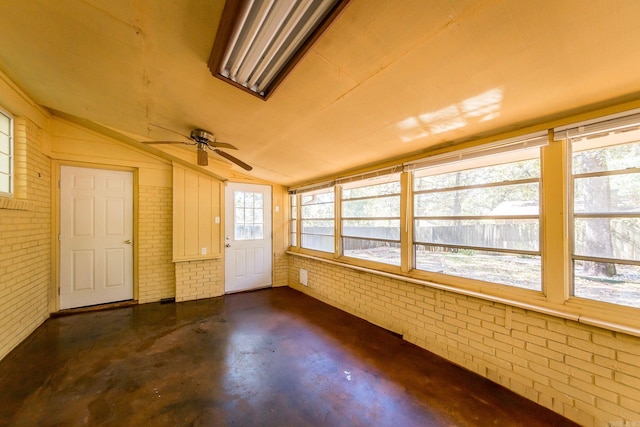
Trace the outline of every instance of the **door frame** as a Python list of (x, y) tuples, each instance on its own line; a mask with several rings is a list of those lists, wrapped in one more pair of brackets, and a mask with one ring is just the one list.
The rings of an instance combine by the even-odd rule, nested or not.
[(133, 199), (133, 268), (133, 302), (137, 303), (139, 296), (139, 292), (138, 261), (139, 257), (138, 250), (139, 231), (138, 224), (139, 215), (138, 202), (139, 170), (137, 168), (95, 163), (60, 160), (52, 160), (51, 167), (51, 242), (51, 277), (49, 289), (49, 313), (60, 312), (60, 297), (59, 293), (60, 287), (60, 246), (59, 242), (60, 224), (61, 188), (60, 190), (61, 170), (62, 166), (78, 167), (111, 171), (116, 171), (131, 172), (133, 175), (133, 191), (132, 195)]
[[(220, 237), (221, 239), (221, 249), (223, 253), (223, 291), (224, 295), (239, 292), (244, 292), (262, 289), (272, 288), (274, 285), (275, 276), (274, 243), (274, 226), (275, 216), (273, 211), (274, 207), (274, 186), (271, 184), (241, 181), (226, 181), (223, 186), (224, 191), (221, 195), (222, 204), (221, 208), (221, 212), (223, 216), (223, 223)], [(226, 234), (228, 221), (232, 220), (227, 215), (227, 194), (229, 190), (229, 184), (248, 185), (263, 186), (268, 187), (270, 192), (270, 220), (269, 224), (270, 228), (270, 240), (271, 244), (270, 251), (271, 266), (270, 277), (271, 285), (244, 291), (234, 291), (228, 292), (226, 280), (227, 259), (225, 246), (226, 244)]]

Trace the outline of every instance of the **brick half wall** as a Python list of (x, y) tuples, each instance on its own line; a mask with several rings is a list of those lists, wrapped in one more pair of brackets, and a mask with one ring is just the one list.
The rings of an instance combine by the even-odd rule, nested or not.
[(176, 302), (208, 298), (220, 296), (224, 294), (224, 272), (222, 259), (212, 259), (210, 260), (201, 260), (178, 262), (175, 263), (176, 284)]
[[(584, 426), (608, 426), (612, 423), (640, 423), (640, 338), (581, 324), (576, 322), (481, 299), (427, 287), (312, 259), (289, 255), (289, 286), (380, 326), (401, 334), (404, 339), (483, 376)], [(308, 287), (299, 283), (300, 269), (308, 271)]]

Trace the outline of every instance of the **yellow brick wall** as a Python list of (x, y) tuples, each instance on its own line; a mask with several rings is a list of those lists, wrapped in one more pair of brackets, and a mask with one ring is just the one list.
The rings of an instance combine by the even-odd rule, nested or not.
[[(627, 335), (472, 297), (444, 291), (297, 256), (289, 256), (289, 286), (402, 335), (405, 339), (508, 388), (585, 426), (631, 425), (640, 421), (640, 338)], [(299, 285), (299, 269), (308, 270), (308, 286)]]
[(175, 271), (172, 256), (172, 189), (168, 187), (157, 187), (140, 185), (138, 189), (138, 208), (139, 214), (137, 251), (138, 249), (138, 299), (140, 303), (154, 302), (162, 299), (175, 297)]
[(276, 247), (274, 252), (273, 269), (273, 282), (272, 286), (275, 287), (288, 286), (288, 272), (289, 268), (288, 261), (288, 257), (284, 251), (277, 248)]
[(289, 196), (286, 188), (277, 185), (273, 185), (273, 228), (272, 232), (273, 254), (273, 278), (272, 287), (288, 286), (288, 259), (286, 252), (288, 245), (289, 212), (288, 205)]
[(224, 295), (224, 263), (222, 259), (211, 259), (209, 260), (202, 260), (179, 262), (175, 262), (176, 302), (209, 298)]
[(50, 161), (41, 151), (43, 132), (35, 124), (25, 119), (15, 119), (16, 169), (16, 198), (12, 204), (6, 203), (4, 208), (0, 208), (0, 360), (49, 317), (48, 298), (50, 278), (51, 239), (50, 168)]

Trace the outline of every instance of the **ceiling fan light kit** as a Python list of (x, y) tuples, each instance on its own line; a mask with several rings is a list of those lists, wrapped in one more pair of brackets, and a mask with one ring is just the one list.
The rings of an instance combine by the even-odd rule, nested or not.
[(200, 148), (200, 144), (199, 143), (197, 154), (197, 164), (200, 166), (207, 166), (208, 164), (208, 154), (204, 148)]

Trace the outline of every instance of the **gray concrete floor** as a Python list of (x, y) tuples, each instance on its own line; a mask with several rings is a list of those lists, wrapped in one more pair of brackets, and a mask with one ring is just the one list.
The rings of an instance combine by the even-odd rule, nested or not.
[(202, 301), (173, 304), (148, 304), (50, 319), (0, 362), (0, 425), (21, 426), (340, 426), (570, 426), (571, 422), (474, 374), (464, 370), (373, 325), (286, 287), (232, 295)]

